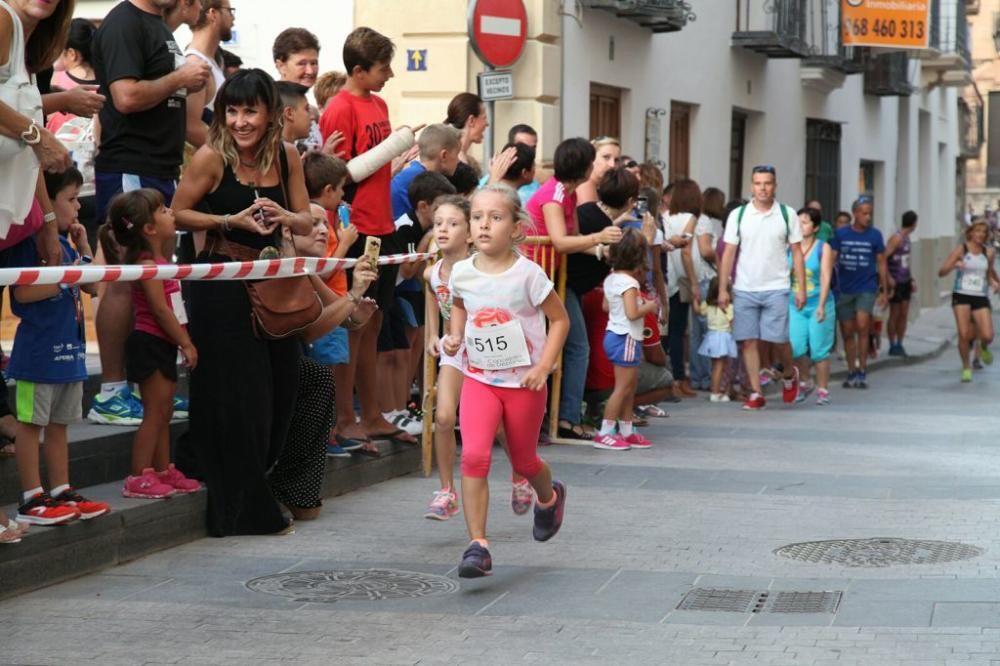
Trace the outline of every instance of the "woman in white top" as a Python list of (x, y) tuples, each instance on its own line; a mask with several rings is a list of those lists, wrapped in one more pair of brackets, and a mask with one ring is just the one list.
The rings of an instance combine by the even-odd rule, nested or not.
[(958, 334), (958, 349), (962, 363), (961, 382), (969, 382), (973, 379), (970, 364), (970, 349), (974, 339), (979, 338), (982, 361), (988, 365), (993, 362), (993, 355), (988, 346), (993, 340), (994, 333), (989, 295), (990, 288), (1000, 292), (1000, 280), (994, 266), (996, 251), (987, 244), (989, 229), (988, 223), (980, 221), (968, 227), (965, 233), (966, 241), (951, 252), (939, 270), (939, 277), (943, 277), (955, 269), (952, 303)]
[(695, 397), (697, 393), (691, 388), (685, 365), (684, 341), (687, 333), (690, 305), (698, 290), (698, 281), (693, 257), (692, 246), (698, 221), (701, 215), (702, 197), (700, 188), (694, 180), (684, 179), (674, 183), (670, 207), (670, 214), (664, 221), (665, 248), (669, 250), (667, 282), (669, 300), (668, 333), (662, 342), (670, 357), (671, 369), (675, 382), (675, 396)]

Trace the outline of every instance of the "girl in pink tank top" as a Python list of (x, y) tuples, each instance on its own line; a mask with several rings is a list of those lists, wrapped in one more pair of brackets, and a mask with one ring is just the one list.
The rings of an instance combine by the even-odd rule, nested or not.
[[(177, 379), (177, 352), (179, 347), (188, 368), (193, 370), (197, 364), (197, 352), (187, 331), (187, 318), (178, 280), (142, 280), (131, 283), (134, 311), (134, 330), (126, 342), (126, 365), (128, 381), (139, 384), (143, 406), (143, 421), (135, 434), (130, 475), (124, 481), (123, 496), (150, 499), (164, 498), (176, 493), (196, 492), (201, 486), (198, 482), (188, 478), (170, 462), (170, 429)], [(154, 189), (142, 189), (119, 194), (111, 202), (107, 223), (100, 228), (100, 240), (107, 256), (123, 256), (125, 263), (154, 266), (169, 263), (175, 243), (175, 228), (173, 212), (165, 206), (163, 196)]]

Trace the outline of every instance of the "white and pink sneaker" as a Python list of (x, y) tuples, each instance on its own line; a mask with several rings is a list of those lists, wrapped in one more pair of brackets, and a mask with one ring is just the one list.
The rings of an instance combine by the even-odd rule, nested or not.
[(631, 448), (640, 449), (647, 449), (652, 447), (652, 442), (638, 433), (639, 432), (634, 432), (623, 440), (629, 444)]
[(623, 438), (618, 435), (605, 434), (605, 435), (598, 434), (593, 441), (593, 447), (599, 449), (621, 451), (628, 451), (632, 446)]

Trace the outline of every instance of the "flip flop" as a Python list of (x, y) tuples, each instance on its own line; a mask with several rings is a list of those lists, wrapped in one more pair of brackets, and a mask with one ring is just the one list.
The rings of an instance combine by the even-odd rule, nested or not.
[(371, 440), (354, 438), (347, 438), (336, 434), (335, 439), (337, 444), (345, 451), (352, 452), (362, 448), (367, 443), (371, 443)]
[(367, 440), (357, 452), (359, 455), (366, 456), (377, 459), (381, 457), (381, 453), (375, 444)]
[(373, 441), (389, 441), (395, 443), (416, 446), (420, 443), (415, 436), (411, 435), (404, 430), (398, 428), (390, 433), (368, 433), (369, 439)]

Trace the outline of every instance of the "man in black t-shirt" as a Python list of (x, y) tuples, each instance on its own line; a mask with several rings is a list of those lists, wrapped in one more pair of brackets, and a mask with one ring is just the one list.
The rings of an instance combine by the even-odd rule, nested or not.
[[(110, 11), (93, 38), (92, 57), (100, 93), (110, 100), (100, 111), (100, 145), (95, 161), (96, 210), (99, 223), (104, 221), (109, 203), (116, 194), (144, 187), (157, 189), (170, 205), (183, 156), (187, 90), (200, 90), (211, 75), (208, 64), (185, 63), (182, 52), (163, 21), (163, 14), (177, 4), (177, 0), (125, 0)], [(123, 348), (131, 327), (131, 306), (129, 285), (125, 283), (106, 283), (103, 289), (95, 323), (99, 342), (103, 377), (101, 391), (88, 415), (93, 422), (134, 426), (141, 422), (142, 408), (125, 383)], [(106, 263), (118, 263), (121, 258), (105, 257)]]

